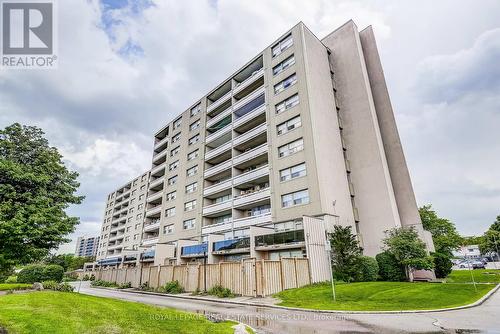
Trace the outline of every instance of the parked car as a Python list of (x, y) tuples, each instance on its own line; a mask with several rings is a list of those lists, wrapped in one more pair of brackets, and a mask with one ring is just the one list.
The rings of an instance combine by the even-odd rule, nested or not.
[(482, 261), (476, 260), (472, 260), (468, 261), (464, 261), (459, 263), (458, 266), (460, 268), (469, 268), (469, 266), (473, 269), (485, 269), (485, 265)]

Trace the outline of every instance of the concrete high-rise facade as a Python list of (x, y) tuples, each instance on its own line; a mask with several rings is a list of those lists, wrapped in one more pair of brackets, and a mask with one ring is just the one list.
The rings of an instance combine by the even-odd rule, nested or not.
[(99, 236), (95, 237), (92, 237), (82, 236), (77, 238), (75, 252), (75, 256), (84, 257), (96, 257), (99, 244), (100, 237)]
[[(152, 162), (149, 178), (140, 248), (136, 258), (158, 264), (191, 262), (208, 257), (209, 262), (229, 261), (249, 257), (272, 259), (287, 256), (308, 256), (319, 267), (329, 267), (325, 256), (326, 236), (335, 224), (352, 227), (367, 255), (375, 256), (380, 250), (384, 231), (394, 227), (414, 225), (432, 250), (432, 241), (422, 228), (373, 33), (370, 27), (359, 32), (354, 22), (350, 21), (321, 40), (299, 23), (155, 134)], [(317, 279), (327, 278), (325, 269), (313, 273)]]

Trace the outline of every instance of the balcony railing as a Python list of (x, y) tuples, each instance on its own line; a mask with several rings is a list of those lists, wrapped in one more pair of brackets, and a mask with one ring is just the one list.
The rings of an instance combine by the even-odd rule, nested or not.
[(163, 193), (162, 191), (159, 191), (155, 193), (150, 195), (147, 197), (147, 201), (148, 203), (156, 200), (162, 197)]
[(209, 143), (221, 137), (226, 134), (231, 132), (232, 126), (233, 125), (229, 124), (227, 125), (213, 133), (210, 134), (206, 136), (206, 143)]
[(159, 229), (160, 225), (160, 221), (158, 220), (146, 225), (144, 225), (143, 230), (146, 231), (153, 231)]
[(223, 153), (231, 149), (231, 143), (230, 141), (218, 147), (207, 152), (206, 152), (205, 156), (205, 160), (209, 160), (214, 158)]
[(272, 220), (271, 214), (272, 213), (268, 212), (263, 214), (254, 216), (250, 216), (237, 219), (233, 220), (232, 228), (239, 228), (256, 225), (257, 224), (270, 223)]
[(254, 202), (261, 201), (267, 199), (269, 199), (271, 194), (269, 186), (268, 188), (263, 189), (239, 196), (234, 199), (234, 205), (235, 207), (243, 205), (246, 205)]
[(203, 243), (197, 245), (185, 246), (181, 248), (181, 256), (187, 257), (191, 256), (192, 257), (198, 256), (202, 256), (207, 253), (208, 250), (207, 243)]
[(231, 96), (231, 91), (229, 91), (218, 99), (210, 104), (207, 108), (207, 113), (209, 113), (216, 108), (221, 105), (228, 100)]
[(249, 112), (234, 120), (233, 125), (234, 128), (237, 128), (256, 118), (258, 116), (265, 113), (266, 109), (266, 105), (262, 104)]
[(157, 186), (163, 183), (165, 179), (164, 177), (160, 177), (160, 178), (154, 180), (150, 182), (150, 188), (156, 187)]
[(218, 183), (204, 188), (203, 195), (206, 196), (231, 188), (232, 184), (232, 180), (230, 179)]
[(206, 215), (213, 214), (222, 211), (226, 210), (231, 209), (232, 205), (232, 200), (227, 200), (227, 201), (219, 203), (212, 204), (207, 206), (203, 207), (203, 214)]
[(204, 175), (205, 178), (215, 175), (228, 169), (231, 168), (232, 164), (230, 159), (226, 161), (213, 166), (205, 170)]
[(265, 164), (267, 165), (262, 166), (239, 175), (234, 177), (234, 184), (237, 185), (243, 184), (264, 176), (269, 175), (269, 165)]
[(251, 110), (255, 109), (256, 106), (251, 104), (255, 100), (254, 104), (263, 104), (265, 101), (265, 87), (263, 86), (248, 95), (238, 101), (234, 104), (233, 109), (238, 116), (238, 110), (244, 108), (248, 103), (248, 108), (252, 109)]
[(237, 156), (233, 158), (233, 161), (234, 165), (237, 165), (255, 158), (268, 153), (269, 147), (267, 143), (263, 143), (265, 144), (260, 145), (245, 152), (244, 152)]
[(244, 251), (248, 251), (250, 246), (250, 240), (249, 236), (244, 238), (234, 239), (215, 242), (213, 245), (213, 251), (223, 253), (227, 252)]
[(164, 156), (166, 160), (167, 151), (166, 147), (164, 150), (158, 153), (154, 153), (156, 154), (154, 155), (152, 160), (153, 162), (154, 163), (160, 160), (161, 160)]
[(141, 261), (150, 261), (154, 260), (155, 256), (155, 250), (150, 250), (143, 252), (141, 255)]
[(235, 138), (234, 138), (233, 142), (234, 146), (235, 146), (239, 145), (267, 131), (267, 123), (264, 123), (256, 127), (251, 130), (244, 133)]
[(256, 236), (255, 241), (256, 247), (267, 247), (281, 245), (287, 245), (303, 243), (305, 241), (304, 230), (295, 230), (293, 231), (288, 231), (275, 233), (271, 234)]
[(154, 150), (155, 150), (160, 147), (164, 145), (166, 143), (168, 143), (169, 139), (169, 137), (166, 137), (162, 139), (154, 144)]
[(166, 162), (163, 163), (151, 169), (151, 174), (154, 175), (166, 167)]
[(206, 127), (209, 128), (211, 127), (229, 115), (231, 115), (232, 109), (231, 107), (230, 107), (225, 110), (221, 112), (214, 117), (206, 121)]
[(162, 208), (161, 204), (158, 205), (152, 208), (146, 210), (146, 216), (151, 216), (160, 213)]
[(157, 236), (153, 236), (155, 237), (144, 238), (142, 242), (142, 245), (146, 246), (150, 245), (154, 245), (154, 244), (158, 243), (159, 239), (159, 237)]

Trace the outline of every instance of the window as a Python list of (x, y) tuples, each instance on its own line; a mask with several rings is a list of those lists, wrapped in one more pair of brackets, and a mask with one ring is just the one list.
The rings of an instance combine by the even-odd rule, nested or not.
[(133, 218), (134, 217), (129, 217), (127, 220), (127, 222), (131, 222)]
[(147, 174), (144, 174), (143, 176), (142, 174), (141, 181), (145, 181), (145, 180), (147, 176)]
[(135, 230), (139, 229), (140, 225), (141, 224), (135, 224)]
[(128, 235), (127, 237), (125, 237), (124, 241), (127, 242), (131, 239), (130, 238)]
[(186, 174), (188, 177), (193, 176), (197, 173), (198, 169), (198, 165), (196, 165), (192, 167), (188, 169), (187, 168)]
[(185, 192), (187, 193), (191, 193), (197, 190), (197, 182), (195, 182), (190, 184), (185, 187)]
[(142, 218), (142, 213), (141, 213), (136, 216), (136, 220), (138, 220)]
[(273, 75), (276, 75), (282, 72), (291, 66), (295, 64), (295, 60), (294, 55), (292, 55), (274, 67), (273, 68)]
[(191, 200), (193, 201), (186, 202), (184, 205), (184, 211), (192, 211), (196, 206), (196, 200)]
[(231, 194), (229, 194), (215, 198), (214, 202), (216, 203), (220, 203), (225, 202), (231, 199)]
[(277, 94), (283, 91), (293, 85), (297, 82), (297, 78), (296, 74), (292, 74), (292, 75), (280, 82), (274, 86), (274, 90), (275, 94)]
[(274, 46), (272, 48), (272, 56), (273, 58), (279, 55), (284, 51), (293, 45), (293, 39), (291, 34), (290, 34)]
[(181, 117), (177, 119), (173, 122), (173, 128), (174, 130), (180, 127), (182, 122), (182, 118)]
[(134, 212), (134, 208), (130, 208), (132, 209), (129, 209), (129, 213), (133, 213)]
[(181, 134), (182, 133), (180, 133), (176, 134), (176, 135), (172, 137), (171, 141), (173, 142), (171, 143), (174, 143), (180, 140)]
[(131, 228), (132, 227), (127, 227), (126, 230), (126, 232), (130, 232)]
[(191, 145), (192, 145), (198, 142), (200, 137), (200, 135), (198, 134), (194, 136), (189, 139), (188, 144)]
[(135, 179), (133, 182), (133, 186), (136, 186), (138, 181), (138, 179)]
[(198, 157), (199, 151), (197, 148), (196, 150), (195, 150), (191, 152), (187, 155), (187, 160), (190, 161)]
[(168, 185), (175, 185), (177, 182), (178, 178), (177, 174), (176, 176), (174, 176), (168, 179)]
[(299, 104), (299, 98), (298, 94), (296, 94), (292, 96), (283, 101), (275, 106), (276, 114), (278, 114), (287, 110), (293, 107), (298, 104)]
[(192, 117), (200, 113), (201, 111), (201, 104), (197, 104), (196, 106), (190, 109), (190, 117)]
[(144, 186), (143, 184), (140, 188), (140, 191), (144, 191), (146, 188), (145, 184)]
[(143, 200), (144, 196), (144, 194), (143, 194), (139, 196), (139, 201)]
[(132, 198), (130, 201), (131, 206), (135, 201), (135, 198)]
[(172, 224), (164, 226), (163, 231), (164, 234), (172, 234), (174, 229), (174, 225)]
[(284, 134), (292, 130), (301, 126), (301, 119), (300, 115), (282, 123), (277, 126), (277, 134), (280, 135)]
[(172, 191), (174, 192), (167, 193), (166, 198), (167, 201), (175, 200), (176, 198), (176, 191)]
[(230, 215), (232, 214), (227, 214), (225, 215), (213, 218), (213, 224), (215, 224), (227, 222), (231, 221), (232, 216)]
[(135, 234), (133, 238), (133, 240), (137, 240), (139, 238), (139, 234)]
[(179, 162), (179, 160), (178, 160), (170, 164), (169, 165), (169, 171), (172, 171), (178, 168)]
[(133, 190), (131, 194), (131, 196), (134, 196), (136, 192), (136, 190)]
[(282, 146), (278, 148), (279, 157), (284, 157), (293, 154), (302, 150), (303, 150), (303, 139), (301, 138)]
[(284, 182), (295, 178), (301, 177), (306, 175), (306, 167), (305, 163), (300, 163), (302, 164), (297, 165), (284, 169), (280, 171), (280, 181)]
[(197, 130), (195, 129), (199, 128), (200, 124), (200, 120), (198, 120), (190, 124), (190, 128), (189, 126), (190, 131)]
[(195, 226), (195, 219), (191, 219), (183, 221), (183, 229), (187, 230), (188, 229), (193, 229)]
[(283, 208), (304, 204), (308, 204), (309, 202), (309, 196), (307, 188), (306, 190), (302, 190), (297, 192), (282, 195), (282, 207), (285, 207)]
[(138, 210), (142, 209), (143, 205), (142, 203), (140, 204), (139, 204), (137, 208)]
[(172, 150), (171, 149), (170, 156), (172, 157), (179, 153), (180, 149), (179, 145), (178, 147), (177, 147)]
[(177, 208), (173, 207), (168, 209), (165, 211), (165, 216), (167, 217), (171, 217), (175, 215), (176, 209)]

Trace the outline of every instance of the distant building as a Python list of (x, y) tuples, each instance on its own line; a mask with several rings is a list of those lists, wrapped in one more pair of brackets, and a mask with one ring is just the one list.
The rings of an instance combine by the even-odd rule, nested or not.
[(458, 249), (459, 250), (453, 251), (453, 255), (454, 257), (458, 257), (472, 259), (480, 258), (481, 257), (481, 253), (478, 245), (466, 245), (468, 246), (463, 246)]
[(78, 238), (76, 243), (75, 256), (82, 256), (80, 257), (89, 256), (96, 256), (100, 238), (99, 236), (95, 237), (89, 237), (83, 236)]

